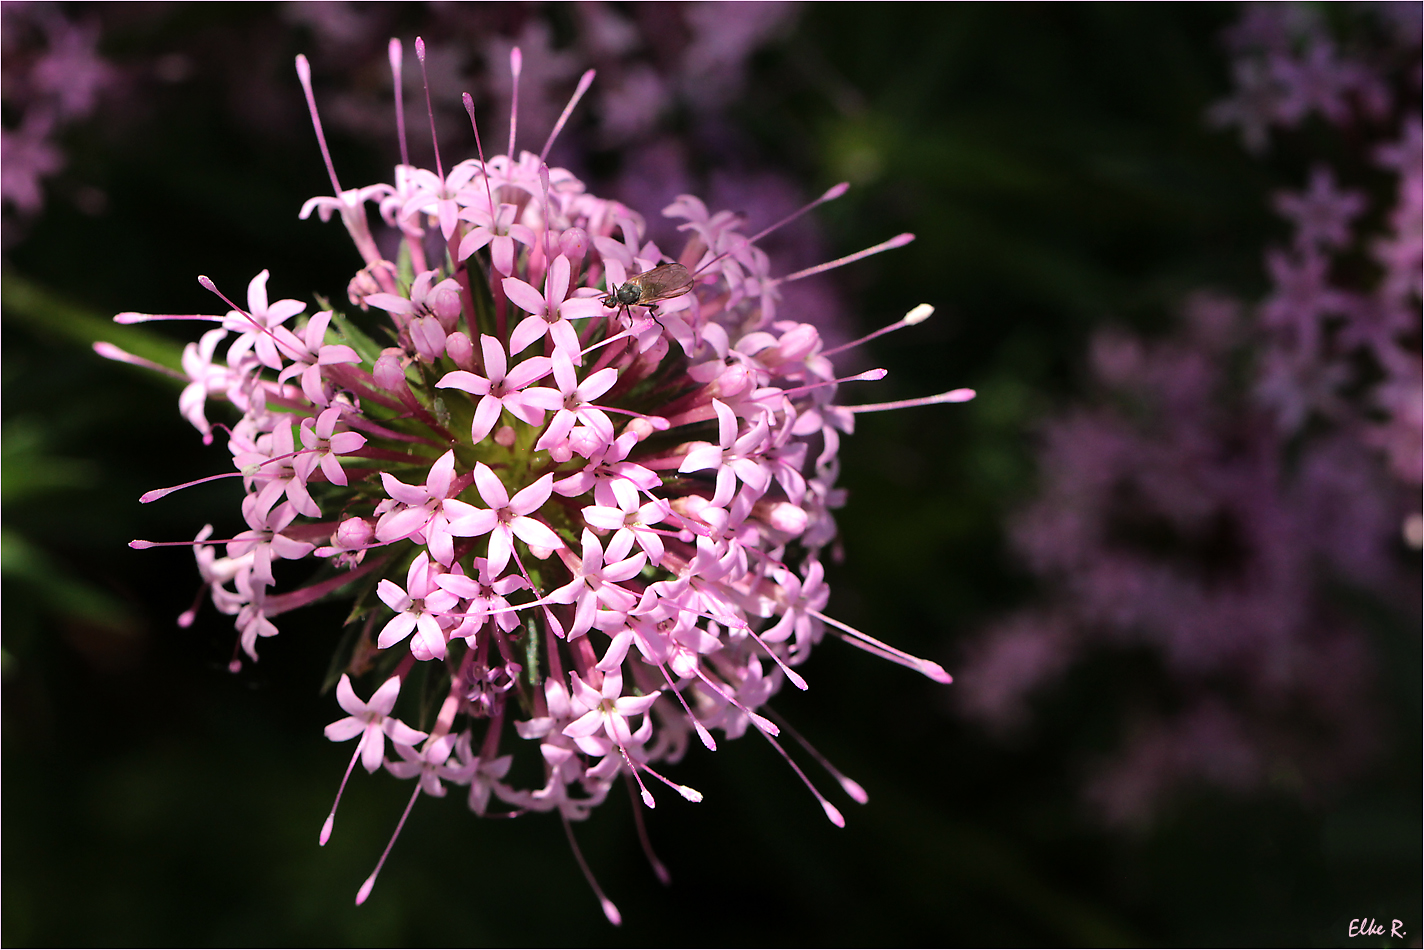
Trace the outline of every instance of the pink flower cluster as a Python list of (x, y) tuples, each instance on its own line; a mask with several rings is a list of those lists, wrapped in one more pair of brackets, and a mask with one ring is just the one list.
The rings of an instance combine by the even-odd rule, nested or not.
[[(1246, 792), (1286, 773), (1306, 792), (1354, 774), (1380, 747), (1372, 703), (1373, 661), (1366, 633), (1332, 593), (1343, 583), (1412, 614), (1418, 604), (1417, 569), (1410, 573), (1403, 551), (1424, 541), (1419, 509), (1421, 475), (1419, 5), (1380, 5), (1416, 18), (1381, 48), (1345, 55), (1303, 6), (1253, 6), (1230, 36), (1240, 55), (1236, 95), (1212, 114), (1242, 122), (1248, 145), (1264, 148), (1269, 128), (1289, 128), (1311, 112), (1346, 131), (1343, 147), (1394, 177), (1393, 204), (1371, 216), (1365, 191), (1342, 186), (1339, 171), (1315, 164), (1303, 190), (1277, 193), (1274, 207), (1292, 225), (1291, 242), (1264, 255), (1272, 290), (1254, 310), (1210, 294), (1189, 300), (1181, 332), (1150, 343), (1120, 332), (1103, 333), (1093, 342), (1091, 370), (1100, 401), (1065, 413), (1045, 426), (1044, 491), (1016, 520), (1013, 543), (1048, 589), (1044, 604), (1003, 620), (971, 646), (957, 697), (964, 712), (1001, 730), (1025, 721), (1029, 695), (1061, 677), (1086, 651), (1103, 646), (1144, 646), (1160, 658), (1169, 682), (1163, 709), (1138, 714), (1116, 752), (1098, 763), (1084, 791), (1097, 812), (1113, 824), (1144, 824), (1181, 786), (1202, 783)], [(1284, 98), (1261, 105), (1251, 84), (1266, 71)]]
[[(207, 319), (220, 324), (185, 350), (182, 413), (210, 441), (209, 399), (227, 400), (242, 414), (227, 432), (247, 526), (218, 558), (208, 527), (192, 543), (215, 607), (236, 618), (240, 648), (252, 660), (282, 613), (327, 597), (354, 596), (337, 699), (348, 715), (326, 728), (333, 742), (359, 738), (349, 765), (418, 780), (410, 800), (467, 785), (473, 812), (556, 812), (566, 822), (585, 818), (622, 776), (632, 777), (649, 809), (659, 782), (694, 802), (702, 796), (657, 770), (681, 758), (694, 734), (708, 750), (753, 728), (785, 757), (767, 702), (803, 663), (828, 629), (850, 643), (948, 683), (945, 671), (827, 617), (822, 552), (836, 535), (838, 445), (862, 409), (837, 403), (838, 378), (817, 330), (778, 308), (783, 284), (911, 239), (908, 234), (832, 264), (780, 277), (737, 217), (684, 195), (663, 210), (687, 238), (674, 257), (646, 239), (643, 219), (625, 206), (590, 195), (572, 174), (543, 161), (572, 101), (539, 154), (516, 152), (513, 122), (508, 155), (482, 156), (443, 168), (397, 167), (393, 183), (344, 191), (327, 156), (334, 194), (310, 200), (301, 215), (339, 216), (365, 261), (347, 293), (365, 317), (270, 297), (266, 270), (251, 280), (245, 305), (213, 317), (120, 314), (117, 320)], [(278, 594), (274, 566), (311, 557), (324, 565), (310, 584)], [(398, 261), (384, 260), (366, 214), (371, 204), (400, 239)], [(506, 780), (516, 754), (541, 761), (542, 782), (526, 788)], [(406, 686), (423, 663), (418, 681), (444, 698), (425, 720)], [(297, 63), (325, 155), (305, 58)], [(843, 817), (792, 762), (833, 823)], [(913, 403), (963, 401), (974, 393), (959, 390)], [(931, 309), (922, 305), (893, 327), (918, 323)], [(391, 41), (398, 96), (402, 47)], [(831, 769), (854, 800), (865, 792)], [(629, 304), (614, 298), (617, 288), (637, 290)], [(618, 912), (593, 884), (611, 921)], [(522, 58), (510, 54), (516, 90)], [(357, 895), (366, 899), (381, 863)], [(320, 838), (333, 832), (335, 805)]]
[(99, 27), (92, 21), (78, 23), (68, 19), (56, 5), (31, 3), (5, 3), (0, 9), (0, 40), (3, 44), (3, 92), (7, 123), (0, 127), (0, 200), (24, 216), (38, 212), (44, 203), (42, 181), (65, 167), (65, 156), (56, 139), (62, 128), (92, 114), (103, 91), (116, 77), (114, 68), (98, 54)]

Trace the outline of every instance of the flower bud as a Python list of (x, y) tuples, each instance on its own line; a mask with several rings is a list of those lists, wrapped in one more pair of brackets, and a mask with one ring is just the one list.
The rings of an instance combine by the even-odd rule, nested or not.
[(434, 362), (444, 354), (446, 341), (446, 333), (439, 321), (433, 317), (418, 317), (412, 321), (408, 329), (410, 340), (420, 359), (426, 362)]
[(364, 547), (370, 544), (374, 537), (374, 527), (364, 519), (359, 517), (353, 517), (347, 519), (340, 524), (332, 536), (332, 544), (338, 548), (351, 549)]
[(353, 277), (348, 286), (348, 298), (351, 303), (364, 311), (370, 309), (364, 299), (370, 295), (380, 292), (380, 285), (367, 269), (362, 269)]
[(562, 233), (559, 243), (560, 252), (570, 260), (571, 267), (576, 271), (580, 262), (586, 254), (590, 243), (589, 234), (581, 227), (571, 227)]
[(445, 343), (445, 352), (461, 369), (474, 372), (476, 368), (473, 345), (468, 335), (462, 331), (456, 331), (447, 337)]
[(373, 377), (376, 385), (382, 389), (390, 391), (398, 391), (407, 387), (404, 370), (400, 363), (401, 351), (393, 348), (385, 350), (375, 363), (373, 370)]
[(430, 309), (446, 333), (454, 331), (458, 324), (462, 309), (459, 285), (457, 281), (447, 278), (434, 287), (427, 301)]

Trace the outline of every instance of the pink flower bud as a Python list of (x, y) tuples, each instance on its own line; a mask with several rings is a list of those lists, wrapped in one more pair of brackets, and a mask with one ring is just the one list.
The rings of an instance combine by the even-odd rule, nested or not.
[(559, 247), (562, 254), (569, 258), (571, 264), (575, 269), (587, 252), (590, 242), (588, 233), (584, 229), (577, 227), (573, 227), (564, 231), (560, 238)]
[(351, 303), (363, 310), (369, 310), (368, 304), (364, 300), (370, 295), (381, 291), (380, 285), (367, 269), (363, 269), (356, 274), (348, 284), (348, 298)]
[(754, 514), (776, 530), (798, 536), (804, 532), (808, 524), (808, 514), (804, 509), (787, 501), (768, 502), (760, 500), (754, 508)]
[(512, 426), (504, 425), (497, 430), (494, 436), (494, 441), (498, 444), (506, 448), (510, 448), (516, 443), (517, 435)]
[(364, 518), (354, 517), (341, 522), (334, 534), (332, 540), (334, 546), (348, 549), (364, 547), (370, 543), (374, 537), (374, 528)]
[(647, 419), (639, 417), (633, 417), (626, 425), (623, 430), (625, 432), (631, 432), (635, 433), (638, 441), (641, 442), (654, 432), (655, 428)]
[(737, 396), (749, 388), (754, 382), (754, 378), (743, 364), (737, 363), (727, 367), (709, 387), (709, 397), (724, 400)]
[(373, 377), (376, 385), (385, 390), (392, 391), (397, 391), (406, 387), (405, 374), (400, 362), (401, 351), (397, 349), (386, 349), (377, 360), (373, 369)]
[(410, 340), (421, 360), (432, 363), (445, 353), (446, 332), (439, 321), (432, 317), (420, 317), (413, 320), (408, 329)]
[(459, 285), (455, 280), (446, 278), (434, 287), (427, 304), (446, 333), (452, 332), (457, 326), (462, 310)]
[(803, 359), (817, 348), (820, 342), (819, 333), (815, 327), (809, 324), (802, 323), (795, 326), (781, 336), (778, 347), (783, 361), (798, 361)]
[(446, 354), (462, 369), (471, 372), (475, 371), (474, 350), (470, 338), (462, 331), (456, 331), (447, 337), (445, 343)]

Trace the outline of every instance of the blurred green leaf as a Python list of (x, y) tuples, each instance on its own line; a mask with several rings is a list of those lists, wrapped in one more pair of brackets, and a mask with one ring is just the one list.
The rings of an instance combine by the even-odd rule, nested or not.
[(109, 342), (132, 354), (175, 370), (181, 369), (182, 346), (150, 331), (134, 326), (116, 324), (110, 319), (92, 313), (12, 270), (6, 270), (0, 283), (5, 318), (19, 320), (39, 335), (56, 337), (90, 347), (97, 342)]

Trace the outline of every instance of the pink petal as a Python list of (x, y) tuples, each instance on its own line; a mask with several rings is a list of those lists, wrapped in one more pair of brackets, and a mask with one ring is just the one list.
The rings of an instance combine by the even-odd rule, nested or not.
[(616, 530), (623, 527), (625, 514), (621, 509), (603, 506), (589, 506), (582, 509), (582, 515), (586, 524), (590, 526), (606, 530)]
[(355, 693), (348, 675), (343, 673), (337, 685), (336, 696), (339, 706), (354, 717), (365, 713), (368, 708), (368, 704), (362, 702)]
[(463, 261), (490, 242), (493, 235), (487, 228), (478, 227), (464, 236), (460, 244), (456, 255), (459, 260)]
[(491, 381), (504, 379), (507, 372), (507, 358), (503, 347), (497, 338), (481, 333), (480, 341), (485, 371)]
[(591, 375), (577, 388), (577, 392), (583, 401), (591, 402), (606, 392), (618, 381), (618, 371), (612, 367), (607, 367)]
[(552, 367), (551, 361), (548, 357), (540, 356), (535, 356), (524, 360), (520, 363), (507, 375), (506, 380), (507, 387), (511, 389), (523, 389), (531, 383), (542, 378), (549, 373)]
[(347, 741), (364, 731), (366, 724), (354, 716), (350, 716), (327, 725), (324, 730), (325, 737), (334, 742), (342, 742)]
[(375, 532), (377, 540), (386, 543), (410, 537), (423, 529), (430, 520), (430, 512), (423, 507), (408, 507), (397, 511), (387, 513), (378, 521)]
[(488, 393), (490, 388), (490, 381), (485, 378), (464, 370), (457, 370), (447, 374), (436, 383), (436, 388), (456, 388), (475, 395), (484, 395)]
[(382, 477), (383, 485), (389, 497), (403, 504), (410, 505), (421, 505), (430, 500), (429, 494), (424, 487), (409, 486), (387, 473), (383, 472)]
[(378, 585), (377, 593), (381, 600), (391, 609), (399, 613), (407, 609), (411, 602), (404, 589), (388, 579), (382, 579)]
[(416, 626), (415, 618), (411, 614), (405, 613), (399, 613), (383, 628), (378, 638), (378, 648), (386, 649), (406, 638)]
[(499, 420), (503, 406), (501, 400), (493, 396), (487, 395), (482, 397), (477, 407), (472, 421), (471, 434), (472, 443), (478, 444), (486, 438)]
[(719, 469), (722, 465), (722, 449), (718, 446), (703, 443), (689, 450), (679, 467), (678, 472), (686, 473), (709, 469)]
[(477, 462), (474, 474), (474, 480), (480, 495), (489, 507), (496, 510), (509, 506), (509, 497), (504, 485), (497, 475), (484, 462)]
[(491, 570), (501, 572), (508, 563), (512, 553), (512, 538), (508, 526), (500, 524), (496, 526), (490, 533), (488, 544), (487, 559)]
[(553, 473), (548, 473), (532, 484), (519, 491), (507, 505), (516, 515), (526, 515), (542, 506), (548, 499), (552, 491)]
[(383, 725), (384, 731), (397, 743), (410, 747), (420, 742), (426, 737), (426, 733), (413, 729), (398, 719), (387, 719)]
[[(518, 278), (506, 277), (501, 283), (508, 298), (522, 309), (532, 314), (542, 317), (547, 311), (546, 303), (542, 294), (528, 283)], [(511, 350), (516, 352), (523, 347), (516, 348), (511, 342)]]
[(402, 682), (399, 676), (392, 676), (381, 685), (373, 695), (367, 706), (370, 711), (378, 713), (383, 716), (389, 715), (398, 697)]
[(556, 308), (564, 300), (568, 293), (571, 269), (569, 259), (561, 254), (554, 258), (549, 268), (546, 280), (546, 301), (551, 308)]
[(544, 337), (548, 330), (549, 325), (540, 315), (532, 315), (525, 318), (517, 325), (510, 338), (510, 353), (519, 353), (536, 341)]
[(505, 275), (511, 274), (514, 267), (514, 242), (509, 236), (495, 235), (490, 242), (491, 260), (496, 271)]
[(432, 464), (426, 483), (430, 498), (443, 499), (448, 497), (450, 485), (454, 475), (454, 455), (453, 449), (448, 451)]
[(563, 735), (573, 738), (581, 738), (593, 735), (601, 730), (603, 726), (603, 713), (597, 709), (592, 709), (564, 728)]

